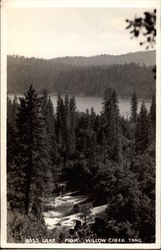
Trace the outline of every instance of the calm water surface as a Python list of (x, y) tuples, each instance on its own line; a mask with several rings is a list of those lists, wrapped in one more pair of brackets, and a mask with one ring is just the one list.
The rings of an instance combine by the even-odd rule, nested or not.
[[(98, 114), (101, 112), (102, 108), (102, 99), (101, 97), (97, 97), (79, 96), (75, 96), (76, 100), (77, 110), (83, 112), (85, 112), (88, 108), (90, 112), (91, 107), (94, 107), (95, 112)], [(130, 102), (130, 98), (119, 98), (119, 104), (120, 114), (121, 114), (126, 117), (130, 114), (130, 106), (131, 106)], [(57, 101), (57, 95), (53, 94), (50, 94), (50, 97), (54, 106), (54, 111), (56, 111)], [(151, 100), (145, 100), (145, 104), (147, 109), (149, 110), (151, 104)], [(143, 100), (143, 99), (139, 99), (138, 102), (138, 112), (140, 109), (141, 104)], [(13, 101), (14, 96), (15, 95), (11, 94), (9, 96)], [(20, 95), (17, 95), (17, 97), (20, 97)], [(63, 94), (62, 97), (64, 97)]]
[[(85, 112), (87, 108), (88, 109), (91, 110), (91, 107), (94, 107), (95, 112), (98, 114), (101, 112), (102, 108), (102, 99), (103, 98), (99, 97), (75, 96), (76, 100), (77, 110)], [(120, 113), (125, 116), (127, 116), (129, 113), (130, 115), (130, 109), (131, 103), (130, 105), (131, 100), (126, 98), (119, 98), (119, 105)], [(50, 97), (52, 101), (54, 106), (54, 111), (57, 104), (57, 96), (55, 95), (50, 95)], [(147, 109), (149, 110), (151, 104), (151, 100), (145, 100), (145, 104)], [(139, 99), (138, 102), (138, 111), (140, 110), (141, 104), (143, 100), (144, 99)]]

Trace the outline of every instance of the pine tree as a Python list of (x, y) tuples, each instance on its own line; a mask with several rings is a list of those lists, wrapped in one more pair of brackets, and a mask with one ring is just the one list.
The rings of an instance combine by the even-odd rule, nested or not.
[(154, 96), (153, 94), (152, 99), (149, 115), (148, 114), (149, 118), (149, 144), (151, 145), (149, 149), (150, 152), (151, 150), (151, 155), (152, 157), (152, 154), (155, 159), (156, 149), (155, 151), (156, 135), (156, 105), (155, 94)]
[[(16, 125), (16, 115), (18, 111), (18, 107), (17, 98), (14, 98), (14, 99), (13, 103), (9, 97), (7, 97), (7, 200), (10, 205), (11, 208), (15, 207), (22, 208), (22, 202), (24, 198), (23, 194), (20, 189), (20, 182), (24, 181), (23, 180), (23, 177), (21, 175), (21, 171), (18, 170), (18, 154), (19, 150), (18, 137)], [(17, 173), (19, 173), (19, 176), (17, 176)]]
[(16, 126), (16, 119), (18, 111), (19, 104), (18, 103), (18, 98), (15, 96), (13, 100), (13, 104), (12, 105), (13, 109), (12, 107), (13, 114), (13, 118), (14, 126)]
[(70, 102), (69, 107), (70, 111), (71, 123), (71, 130), (73, 130), (75, 126), (76, 119), (75, 115), (76, 111), (76, 104), (75, 97), (74, 96), (70, 98)]
[(90, 127), (90, 115), (88, 107), (85, 112), (84, 121), (85, 124), (84, 125), (85, 129), (89, 129)]
[(96, 115), (94, 127), (94, 129), (97, 133), (98, 132), (100, 128), (100, 121), (101, 123), (100, 119), (100, 115)]
[(96, 160), (96, 147), (97, 149), (96, 144), (97, 146), (96, 139), (96, 135), (94, 131), (93, 133), (90, 137), (88, 141), (88, 146), (89, 150), (88, 151), (89, 159), (90, 167), (91, 167), (95, 164)]
[(65, 106), (66, 118), (68, 116), (69, 112), (69, 101), (70, 103), (69, 96), (67, 95), (65, 95), (65, 99), (64, 102)]
[(66, 161), (69, 158), (70, 154), (71, 137), (70, 131), (71, 127), (70, 120), (69, 103), (69, 97), (70, 96), (66, 95), (64, 101), (64, 108), (62, 109), (63, 113), (62, 112), (63, 126), (63, 131), (64, 147), (64, 157)]
[(136, 92), (134, 92), (131, 99), (131, 120), (132, 122), (136, 122), (137, 120), (137, 116), (138, 102)]
[[(34, 204), (35, 207), (35, 204), (44, 191), (48, 177), (48, 171), (51, 167), (51, 163), (49, 154), (48, 141), (45, 116), (44, 115), (44, 103), (41, 96), (39, 97), (31, 85), (29, 89), (24, 98), (20, 98), (20, 106), (17, 120), (17, 124), (19, 140), (19, 166), (25, 180), (22, 182), (25, 195), (25, 211), (28, 215), (32, 210)], [(36, 204), (38, 206), (40, 204)]]
[(49, 96), (47, 104), (47, 112), (48, 110), (47, 115), (47, 127), (48, 133), (52, 138), (55, 137), (55, 121), (54, 108), (51, 100)]
[(111, 89), (108, 89), (105, 93), (103, 101), (102, 123), (102, 125), (106, 138), (107, 144), (107, 148), (106, 150), (108, 153), (109, 158), (117, 161), (121, 161), (121, 154), (122, 156), (121, 149), (120, 130), (119, 114), (118, 101), (117, 95), (116, 92)]
[(156, 99), (154, 94), (153, 93), (152, 100), (150, 110), (150, 120), (152, 127), (154, 131), (155, 134), (156, 128)]
[(75, 152), (76, 146), (75, 130), (76, 122), (76, 103), (75, 98), (74, 96), (70, 98), (69, 108), (70, 116), (70, 152), (71, 154)]
[(114, 108), (115, 122), (115, 150), (114, 159), (118, 162), (120, 162), (122, 159), (122, 152), (121, 137), (120, 126), (119, 111), (118, 102), (119, 104), (117, 94), (114, 90), (113, 92), (113, 96), (112, 94)]
[(42, 107), (42, 111), (45, 122), (46, 136), (47, 139), (48, 155), (51, 162), (50, 161), (49, 167), (51, 164), (51, 168), (47, 168), (46, 170), (48, 173), (48, 179), (46, 179), (46, 190), (53, 191), (54, 187), (55, 180), (54, 179), (56, 172), (55, 163), (57, 160), (57, 149), (55, 131), (55, 121), (53, 104), (52, 103), (50, 97), (48, 97), (47, 90), (44, 90), (42, 98), (42, 103), (43, 103)]
[(91, 128), (95, 129), (95, 128), (96, 114), (93, 107), (91, 108), (90, 117), (90, 124)]
[(149, 120), (147, 110), (145, 106), (144, 100), (141, 106), (140, 113), (137, 119), (136, 127), (135, 140), (135, 145), (136, 153), (139, 154), (144, 153), (144, 152), (147, 148), (149, 144)]
[(17, 138), (16, 121), (16, 115), (18, 111), (18, 107), (17, 98), (15, 97), (12, 103), (11, 99), (8, 96), (7, 99), (7, 167), (8, 171), (11, 165), (12, 165), (11, 162), (12, 162), (15, 155), (16, 155), (17, 147)]
[(107, 88), (109, 89), (105, 89), (103, 98), (102, 107), (102, 114), (104, 114), (104, 117), (105, 119), (108, 113), (109, 107), (109, 102), (112, 96), (113, 91), (112, 88)]
[(56, 134), (57, 142), (60, 148), (63, 142), (62, 141), (62, 137), (63, 123), (62, 114), (64, 107), (63, 108), (64, 104), (63, 106), (63, 100), (60, 93), (58, 93), (57, 105), (56, 116)]

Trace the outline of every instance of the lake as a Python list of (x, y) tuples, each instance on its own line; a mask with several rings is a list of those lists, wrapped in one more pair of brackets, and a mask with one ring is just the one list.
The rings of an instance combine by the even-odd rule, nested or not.
[[(76, 100), (77, 110), (84, 112), (87, 110), (85, 109), (89, 109), (90, 112), (91, 107), (94, 107), (95, 112), (98, 114), (101, 112), (102, 108), (102, 98), (100, 97), (79, 96), (75, 96)], [(119, 98), (119, 104), (120, 114), (126, 117), (130, 114), (130, 109), (131, 105), (130, 102), (131, 102), (130, 98)], [(50, 93), (50, 97), (54, 106), (54, 110), (56, 110), (55, 108), (57, 104), (57, 95), (51, 94)], [(145, 104), (147, 109), (149, 110), (151, 104), (151, 100), (145, 100)], [(143, 99), (139, 99), (138, 102), (138, 110), (139, 112)]]
[[(91, 107), (94, 107), (95, 112), (98, 114), (101, 112), (102, 108), (102, 98), (100, 97), (92, 96), (94, 97), (84, 96), (75, 96), (76, 100), (77, 110), (83, 112), (85, 112), (88, 108), (90, 112)], [(126, 117), (129, 116), (130, 112), (130, 108), (131, 106), (130, 102), (131, 102), (130, 98), (119, 98), (119, 104), (120, 114)], [(57, 101), (57, 95), (54, 94), (50, 94), (50, 97), (54, 106), (54, 111), (56, 111)], [(151, 100), (145, 100), (145, 104), (147, 109), (149, 110), (151, 104)], [(141, 104), (143, 100), (144, 99), (139, 99), (138, 102), (138, 111), (140, 110)], [(8, 94), (12, 101), (14, 97), (14, 94)], [(18, 98), (21, 95), (17, 95)], [(64, 95), (61, 96), (64, 97)]]

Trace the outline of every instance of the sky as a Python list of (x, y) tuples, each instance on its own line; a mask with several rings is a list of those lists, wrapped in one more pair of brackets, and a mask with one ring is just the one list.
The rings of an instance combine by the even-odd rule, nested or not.
[(28, 57), (51, 58), (70, 56), (88, 56), (104, 54), (116, 55), (129, 53), (130, 52), (141, 51), (145, 48), (139, 45), (139, 40), (135, 38), (131, 39), (130, 31), (125, 29), (127, 25), (124, 19), (133, 19), (135, 15), (140, 16), (148, 9), (138, 8), (86, 8), (53, 8), (7, 8), (7, 54), (12, 55), (22, 55)]

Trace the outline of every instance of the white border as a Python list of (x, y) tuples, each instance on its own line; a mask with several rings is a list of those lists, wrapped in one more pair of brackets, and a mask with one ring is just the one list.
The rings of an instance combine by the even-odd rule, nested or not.
[(6, 71), (7, 73), (7, 68), (6, 53), (7, 55), (6, 42), (7, 39), (6, 34), (6, 16), (5, 9), (4, 7), (2, 12), (1, 10), (1, 245), (3, 244), (2, 242), (6, 242), (6, 233), (5, 235), (6, 229), (6, 221), (7, 223), (6, 216), (6, 183), (2, 180), (6, 180), (6, 98), (7, 80), (7, 76)]
[(156, 218), (156, 243), (152, 244), (85, 244), (87, 243), (73, 244), (60, 243), (52, 244), (30, 244), (6, 243), (6, 221), (6, 183), (1, 181), (1, 196), (2, 200), (1, 207), (1, 247), (6, 248), (80, 248), (115, 249), (137, 249), (135, 248), (144, 249), (160, 249), (160, 236), (161, 232), (160, 227), (160, 218), (161, 220), (160, 211), (160, 204), (161, 200), (160, 198), (161, 194), (160, 191), (161, 189), (160, 184), (161, 173), (160, 169), (161, 161), (160, 151), (161, 147), (160, 133), (161, 117), (161, 105), (160, 96), (161, 90), (160, 59), (161, 53), (160, 48), (160, 43), (161, 39), (160, 34), (160, 0), (93, 0), (2, 0), (1, 3), (1, 110), (4, 112), (1, 112), (1, 174), (2, 180), (6, 180), (6, 85), (6, 50), (6, 11), (5, 13), (6, 8), (33, 8), (56, 7), (65, 7), (69, 8), (74, 7), (115, 7), (122, 8), (126, 7), (133, 8), (141, 7), (148, 8), (157, 8), (157, 42), (156, 46), (157, 50), (156, 56), (157, 72), (156, 93), (157, 105), (157, 121), (156, 154), (156, 211), (157, 209)]
[(128, 7), (134, 8), (138, 7), (151, 8), (156, 7), (159, 3), (160, 0), (2, 0), (2, 6), (4, 6), (8, 8), (34, 8), (55, 7), (104, 7), (117, 7), (121, 8)]

